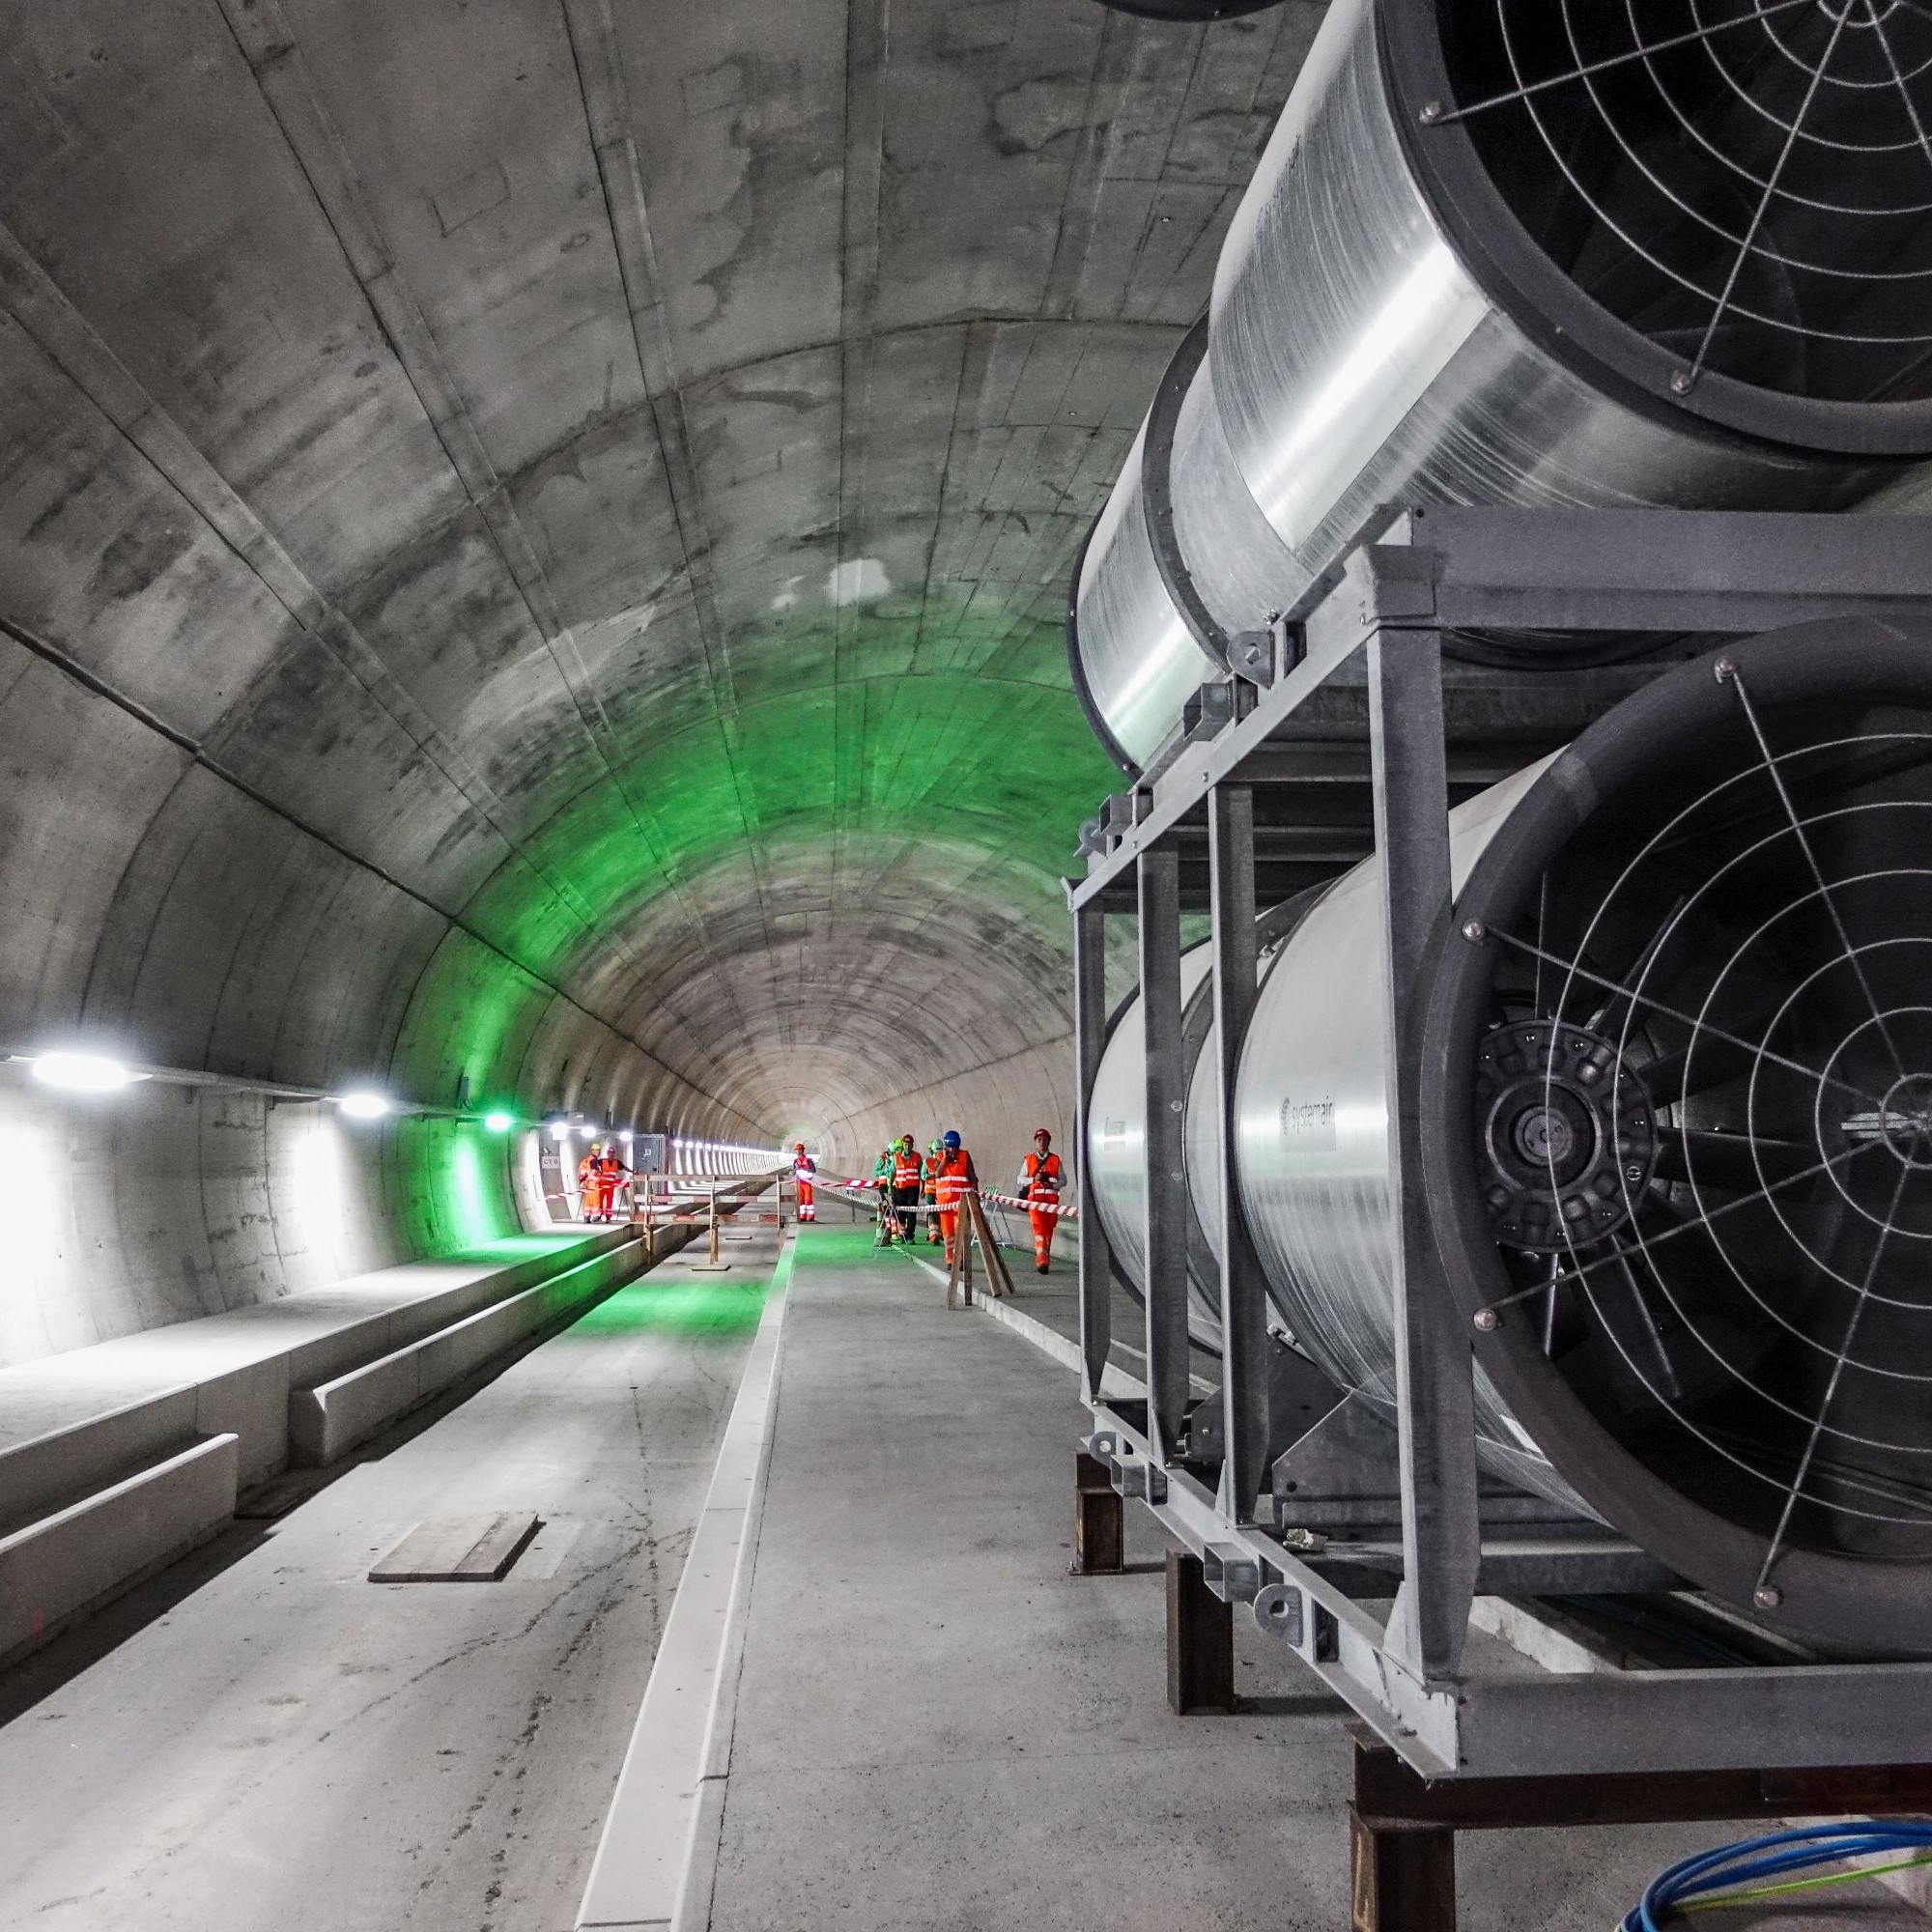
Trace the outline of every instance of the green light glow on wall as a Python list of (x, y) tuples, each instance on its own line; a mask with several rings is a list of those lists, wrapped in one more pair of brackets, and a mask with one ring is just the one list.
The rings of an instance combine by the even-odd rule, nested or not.
[[(476, 890), (463, 915), (500, 953), (453, 927), (418, 978), (389, 1073), (393, 1091), (440, 1106), (478, 1105), (482, 1095), (533, 1120), (558, 1096), (524, 1090), (554, 985), (576, 987), (635, 941), (647, 948), (673, 893), (727, 903), (753, 891), (754, 866), (810, 864), (853, 882), (834, 917), (869, 921), (880, 908), (866, 897), (909, 845), (941, 853), (949, 875), (974, 879), (981, 912), (1021, 924), (1046, 958), (1067, 943), (1058, 875), (1069, 863), (1079, 824), (1119, 782), (1067, 689), (1064, 646), (1054, 626), (948, 623), (930, 615), (898, 623), (864, 618), (851, 636), (733, 641), (737, 692), (759, 694), (720, 718), (709, 683), (659, 693), (627, 766), (549, 773), (550, 817), (519, 832), (520, 851)], [(510, 1146), (493, 1121), (435, 1122), (399, 1120), (389, 1131), (389, 1184), (415, 1252), (439, 1255), (488, 1240), (516, 1227)], [(743, 1139), (753, 1123), (720, 1122), (701, 1130)]]

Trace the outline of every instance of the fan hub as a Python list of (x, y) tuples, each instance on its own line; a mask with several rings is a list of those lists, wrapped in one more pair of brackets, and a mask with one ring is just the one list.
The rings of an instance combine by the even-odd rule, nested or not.
[(1593, 1244), (1624, 1224), (1653, 1177), (1658, 1150), (1654, 1111), (1640, 1077), (1620, 1060), (1615, 1044), (1585, 1028), (1546, 1020), (1501, 1026), (1485, 1037), (1478, 1053), (1475, 1086), (1485, 1196), (1496, 1240), (1518, 1250), (1548, 1253)]

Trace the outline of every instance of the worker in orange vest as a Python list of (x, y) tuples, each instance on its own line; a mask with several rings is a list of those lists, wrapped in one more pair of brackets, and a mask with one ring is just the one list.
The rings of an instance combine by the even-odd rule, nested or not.
[(911, 1134), (903, 1134), (892, 1149), (890, 1198), (899, 1238), (908, 1246), (915, 1241), (921, 1191), (924, 1177), (924, 1167)]
[(792, 1171), (797, 1196), (799, 1222), (815, 1222), (814, 1189), (815, 1164), (807, 1152), (804, 1142), (797, 1142), (793, 1148), (794, 1158)]
[(579, 1166), (578, 1172), (581, 1216), (586, 1224), (603, 1219), (604, 1182), (602, 1143), (593, 1142)]
[(601, 1219), (607, 1223), (613, 1221), (616, 1198), (625, 1180), (633, 1172), (611, 1144), (607, 1143), (599, 1164), (600, 1181), (599, 1206)]
[(1051, 1151), (1051, 1133), (1043, 1126), (1034, 1135), (1035, 1151), (1025, 1156), (1019, 1176), (1018, 1196), (1028, 1203), (1028, 1212), (1033, 1234), (1037, 1271), (1044, 1275), (1050, 1271), (1051, 1247), (1059, 1217), (1055, 1210), (1065, 1183), (1065, 1172), (1060, 1156)]
[(960, 1136), (955, 1129), (949, 1129), (942, 1135), (942, 1150), (934, 1180), (935, 1201), (949, 1269), (956, 1260), (958, 1225), (964, 1198), (968, 1190), (977, 1190), (979, 1184), (970, 1152), (963, 1148)]

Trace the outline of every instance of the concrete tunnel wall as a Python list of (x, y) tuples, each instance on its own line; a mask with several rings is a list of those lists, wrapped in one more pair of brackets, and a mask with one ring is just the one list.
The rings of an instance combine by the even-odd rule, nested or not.
[[(553, 1109), (719, 1141), (811, 1137), (831, 1163), (867, 1160), (886, 1131), (957, 1125), (995, 1175), (1068, 1105), (1067, 926), (1060, 886), (1077, 825), (1115, 781), (1069, 693), (1059, 627), (1068, 571), (1175, 343), (1205, 303), (1219, 239), (1320, 18), (1316, 0), (1204, 29), (1135, 20), (1079, 0), (919, 0), (887, 10), (859, 0), (724, 0), (700, 9), (573, 0), (165, 0), (0, 1), (10, 78), (0, 109), (0, 1050), (82, 1041), (158, 1065), (337, 1092), (363, 1083), (439, 1109)], [(95, 1100), (53, 1096), (0, 1067), (0, 1360), (48, 1352), (503, 1231), (518, 1220), (508, 1154), (470, 1122), (349, 1125), (314, 1104), (150, 1085)]]

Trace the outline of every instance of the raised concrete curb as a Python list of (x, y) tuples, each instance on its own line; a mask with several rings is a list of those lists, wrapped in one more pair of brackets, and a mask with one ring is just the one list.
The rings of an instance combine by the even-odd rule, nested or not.
[(719, 1455), (632, 1736), (576, 1923), (578, 1928), (624, 1928), (627, 1932), (682, 1932), (708, 1919), (730, 1750), (745, 1621), (773, 1436), (779, 1357), (796, 1239), (786, 1241), (776, 1265)]
[[(412, 1264), (430, 1290), (408, 1295), (405, 1269), (389, 1270), (242, 1312), (175, 1325), (35, 1364), (0, 1378), (0, 1413), (14, 1440), (0, 1433), (0, 1663), (21, 1655), (205, 1540), (233, 1517), (240, 1492), (283, 1468), (297, 1438), (323, 1451), (307, 1460), (327, 1462), (558, 1317), (577, 1310), (642, 1269), (645, 1245), (616, 1228), (496, 1267), (462, 1262)], [(303, 1384), (321, 1376), (343, 1392), (339, 1415)]]
[(0, 1539), (0, 1665), (45, 1641), (67, 1624), (193, 1547), (233, 1516), (237, 1498), (238, 1442), (231, 1433), (187, 1447)]
[(288, 1436), (292, 1460), (310, 1466), (327, 1466), (416, 1406), (551, 1322), (643, 1271), (647, 1257), (646, 1244), (635, 1239), (325, 1383), (292, 1390), (288, 1397)]

